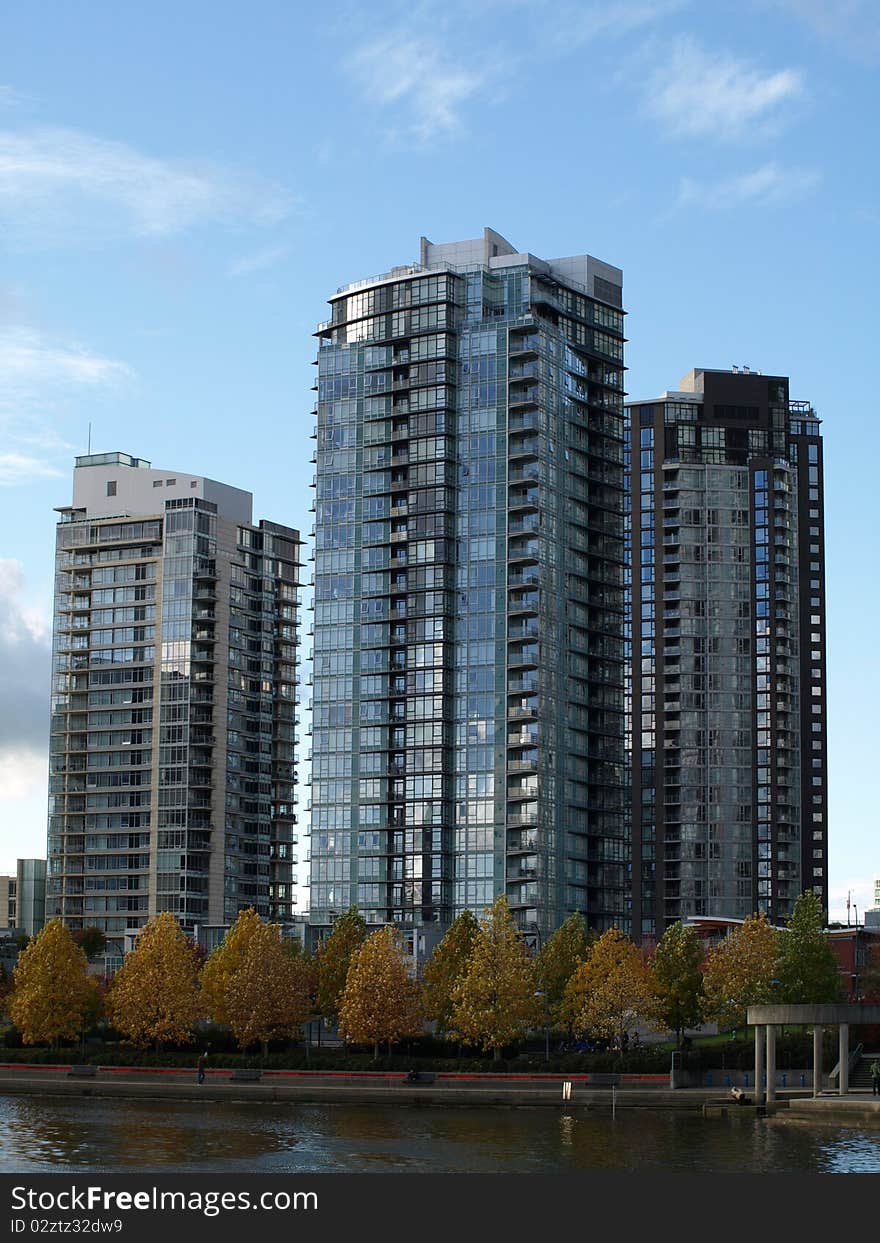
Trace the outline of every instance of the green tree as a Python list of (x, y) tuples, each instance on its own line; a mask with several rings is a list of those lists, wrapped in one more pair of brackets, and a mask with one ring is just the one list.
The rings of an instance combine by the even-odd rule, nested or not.
[(366, 924), (356, 907), (352, 907), (335, 921), (331, 933), (319, 947), (316, 958), (318, 980), (316, 1002), (318, 1012), (326, 1018), (337, 1018), (351, 957), (364, 941), (366, 933)]
[(453, 921), (445, 935), (435, 949), (424, 970), (424, 987), (425, 1001), (428, 1017), (435, 1019), (440, 1034), (450, 1030), (454, 1006), (453, 991), (465, 974), (479, 928), (478, 921), (471, 911), (466, 910)]
[(107, 999), (108, 1015), (112, 1024), (133, 1044), (143, 1047), (154, 1044), (158, 1050), (164, 1042), (187, 1044), (192, 1042), (196, 1023), (201, 1015), (198, 978), (199, 972), (198, 959), (193, 947), (172, 913), (164, 912), (150, 920), (138, 935), (134, 948), (125, 958), (108, 991)]
[(680, 1048), (684, 1029), (698, 1027), (702, 1023), (703, 985), (702, 965), (704, 957), (702, 942), (696, 929), (678, 922), (666, 929), (653, 954), (649, 964), (656, 997), (654, 1018), (661, 1031), (673, 1030)]
[(254, 934), (262, 922), (254, 907), (239, 912), (238, 917), (221, 942), (212, 952), (205, 963), (200, 976), (201, 1006), (204, 1013), (218, 1023), (228, 1025), (227, 996), (230, 981), (242, 964)]
[(106, 937), (103, 931), (95, 926), (89, 926), (73, 934), (74, 942), (81, 947), (89, 959), (94, 958), (102, 953), (106, 947)]
[(10, 1017), (21, 1032), (25, 1045), (48, 1044), (51, 1048), (62, 1042), (77, 1039), (96, 1011), (98, 996), (95, 982), (88, 976), (86, 955), (75, 943), (70, 933), (60, 919), (52, 919), (21, 953), (13, 975), (14, 987), (8, 1006)]
[(12, 987), (11, 977), (4, 964), (0, 964), (0, 1015), (5, 1014), (8, 1001)]
[(779, 981), (778, 997), (781, 1001), (789, 1004), (832, 1003), (840, 999), (841, 983), (837, 961), (824, 931), (823, 909), (818, 897), (812, 890), (806, 890), (796, 901), (786, 927), (779, 935), (779, 953), (776, 970)]
[(505, 1046), (522, 1037), (536, 1019), (535, 984), (533, 964), (521, 934), (513, 922), (506, 896), (501, 895), (481, 920), (465, 975), (453, 989), (453, 1033), (465, 1043), (478, 1045), (492, 1051), (496, 1061)]
[(772, 1000), (778, 953), (778, 933), (761, 913), (751, 915), (708, 953), (703, 973), (704, 1014), (707, 1019), (716, 1020), (723, 1026), (742, 1026), (748, 1006), (768, 1003)]
[(423, 1032), (424, 1014), (420, 985), (408, 975), (408, 962), (397, 931), (393, 926), (387, 925), (367, 938), (352, 955), (339, 1007), (339, 1032), (346, 1040), (356, 1043), (373, 1043), (374, 1057), (378, 1059), (380, 1042), (387, 1042), (389, 1055), (393, 1044), (407, 1036), (419, 1035)]
[(536, 983), (543, 999), (542, 1009), (554, 1027), (565, 1026), (564, 1001), (566, 987), (577, 969), (587, 956), (591, 942), (595, 939), (588, 931), (582, 914), (572, 913), (541, 947), (535, 962)]
[(306, 957), (292, 954), (283, 940), (279, 925), (258, 920), (251, 930), (239, 964), (227, 981), (223, 1009), (240, 1049), (259, 1041), (265, 1059), (270, 1040), (298, 1038), (302, 1024), (309, 1018), (312, 1008), (310, 963)]
[(566, 987), (563, 1011), (569, 1026), (576, 1034), (591, 1034), (609, 1040), (622, 1040), (625, 1033), (651, 1011), (655, 1000), (650, 973), (637, 947), (618, 929), (610, 928), (594, 943)]
[(880, 1001), (880, 946), (869, 952), (868, 960), (859, 980), (859, 991), (862, 999), (875, 1003)]

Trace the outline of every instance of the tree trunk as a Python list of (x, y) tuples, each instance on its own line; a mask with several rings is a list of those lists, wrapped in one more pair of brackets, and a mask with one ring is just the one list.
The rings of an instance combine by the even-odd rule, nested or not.
[(495, 1046), (493, 1050), (493, 1059), (496, 1061), (500, 1061), (501, 1055), (501, 1050), (499, 1046)]
[(261, 1045), (262, 1059), (265, 1064), (268, 1054), (268, 1040), (262, 1040)]
[(379, 1042), (375, 1040), (374, 1045), (374, 1061), (378, 1062), (379, 1056)]

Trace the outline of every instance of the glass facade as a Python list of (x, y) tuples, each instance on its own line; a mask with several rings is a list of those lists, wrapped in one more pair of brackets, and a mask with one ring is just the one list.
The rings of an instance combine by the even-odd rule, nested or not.
[[(133, 518), (140, 481), (127, 473), (133, 468), (155, 487), (177, 485), (139, 460), (107, 454), (77, 460), (74, 505), (64, 510), (57, 530), (48, 843), (47, 917), (61, 915), (72, 929), (95, 926), (107, 933), (111, 955), (124, 952), (127, 937), (159, 911), (172, 911), (189, 932), (199, 925), (231, 923), (239, 909), (253, 904), (265, 916), (283, 920), (292, 916), (297, 618), (298, 534), (266, 522), (255, 527), (224, 511), (222, 485), (214, 485), (218, 500), (192, 494), (150, 499), (154, 513)], [(207, 490), (197, 478), (187, 489)], [(113, 501), (95, 504), (95, 492)], [(118, 504), (119, 514), (101, 512)]]
[(622, 311), (553, 276), (550, 266), (510, 252), (500, 262), (445, 255), (340, 293), (319, 336), (318, 370), (311, 876), (311, 921), (323, 926), (354, 902), (370, 922), (431, 927), (437, 936), (462, 909), (480, 910), (505, 891), (522, 927), (550, 931), (572, 910), (582, 910), (597, 927), (625, 919), (628, 863), (622, 812), (622, 353)]
[[(821, 504), (803, 473), (803, 459), (818, 461), (818, 421), (808, 406), (809, 420), (797, 419), (784, 377), (697, 371), (682, 380), (681, 390), (652, 403), (633, 403), (627, 410), (630, 509), (629, 538), (632, 546), (631, 653), (628, 663), (628, 756), (634, 783), (630, 809), (635, 855), (635, 895), (643, 937), (658, 937), (670, 922), (696, 916), (742, 917), (761, 909), (774, 921), (784, 921), (802, 888), (813, 887), (828, 905), (822, 862), (825, 838), (824, 645), (824, 592), (804, 581), (812, 553), (801, 522), (812, 507), (814, 532), (822, 529)], [(804, 663), (804, 605), (814, 590), (815, 664)]]

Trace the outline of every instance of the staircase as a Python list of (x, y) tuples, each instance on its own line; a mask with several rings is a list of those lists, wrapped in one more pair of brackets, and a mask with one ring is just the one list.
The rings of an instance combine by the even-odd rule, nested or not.
[(858, 1063), (850, 1069), (849, 1085), (850, 1091), (871, 1091), (872, 1085), (870, 1073), (870, 1066), (876, 1060), (880, 1061), (880, 1052), (874, 1052), (870, 1053), (862, 1052)]

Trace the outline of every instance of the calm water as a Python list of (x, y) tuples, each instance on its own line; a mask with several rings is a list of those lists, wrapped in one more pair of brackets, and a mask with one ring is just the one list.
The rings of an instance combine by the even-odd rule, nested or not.
[(9, 1172), (86, 1171), (230, 1171), (256, 1173), (341, 1172), (575, 1172), (583, 1170), (636, 1170), (704, 1172), (880, 1172), (880, 1132), (811, 1127), (795, 1124), (770, 1124), (751, 1118), (703, 1119), (701, 1115), (625, 1110), (613, 1121), (609, 1112), (563, 1114), (555, 1108), (493, 1109), (436, 1107), (318, 1106), (181, 1101), (171, 1110), (165, 1102), (67, 1100), (62, 1098), (0, 1097), (0, 1170)]

